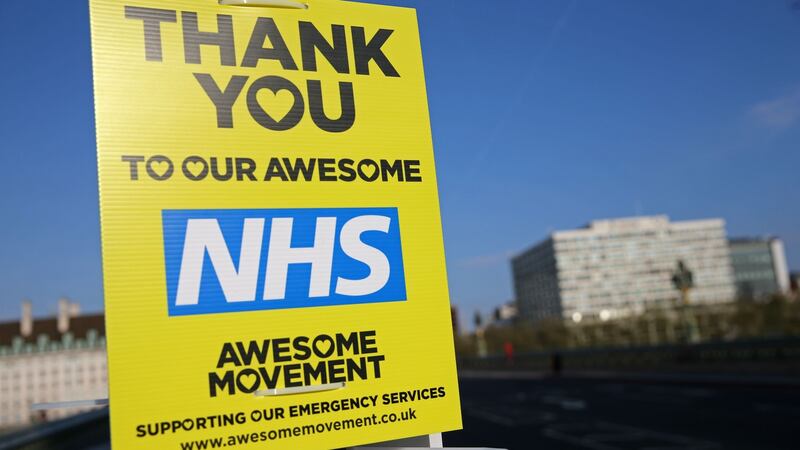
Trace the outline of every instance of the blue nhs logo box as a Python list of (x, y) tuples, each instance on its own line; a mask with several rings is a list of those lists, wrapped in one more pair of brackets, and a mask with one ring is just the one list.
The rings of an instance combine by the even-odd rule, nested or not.
[(398, 301), (407, 299), (397, 208), (337, 208), (333, 209), (248, 209), (226, 210), (163, 210), (162, 217), (169, 316), (173, 316)]

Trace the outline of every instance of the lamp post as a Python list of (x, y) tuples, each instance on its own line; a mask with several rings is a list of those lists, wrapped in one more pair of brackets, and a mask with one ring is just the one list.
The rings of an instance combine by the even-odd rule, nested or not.
[(681, 294), (679, 308), (681, 319), (681, 339), (684, 343), (697, 342), (699, 338), (697, 327), (693, 316), (689, 311), (689, 295), (690, 291), (694, 286), (693, 273), (688, 268), (682, 260), (678, 260), (676, 269), (673, 273), (672, 280), (673, 285)]
[(483, 322), (482, 317), (479, 311), (476, 311), (474, 318), (475, 331), (476, 341), (476, 349), (478, 357), (485, 358), (488, 354), (487, 346), (485, 338), (485, 327), (483, 326)]

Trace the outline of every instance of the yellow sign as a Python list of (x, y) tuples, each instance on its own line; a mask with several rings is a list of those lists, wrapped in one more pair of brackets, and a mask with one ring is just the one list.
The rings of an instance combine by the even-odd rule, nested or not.
[(222, 447), (335, 448), (457, 429), (461, 424), (436, 179), (415, 10), (332, 0), (308, 0), (308, 9), (222, 6), (215, 0), (91, 0), (91, 13), (109, 368), (112, 443), (115, 448), (197, 449)]

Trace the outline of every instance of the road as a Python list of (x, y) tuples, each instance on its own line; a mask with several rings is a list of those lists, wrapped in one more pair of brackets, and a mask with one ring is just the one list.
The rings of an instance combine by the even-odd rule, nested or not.
[[(795, 381), (774, 379), (768, 388), (765, 383), (744, 383), (742, 377), (731, 383), (731, 376), (709, 375), (631, 376), (597, 375), (593, 378), (561, 377), (557, 378), (531, 374), (489, 372), (490, 375), (464, 376), (460, 381), (464, 430), (444, 434), (444, 444), (449, 447), (492, 447), (512, 450), (587, 449), (595, 450), (744, 449), (800, 449), (800, 441), (796, 436), (800, 427), (800, 389)], [(20, 440), (31, 444), (22, 448), (109, 449), (108, 438), (107, 410), (99, 410), (30, 429)], [(0, 448), (18, 448), (18, 446), (0, 439)]]
[(549, 377), (531, 378), (513, 377), (509, 375), (489, 379), (471, 377), (460, 381), (464, 430), (445, 434), (445, 446), (497, 447), (512, 450), (545, 449), (592, 449), (596, 450), (669, 449), (800, 449), (800, 439), (797, 435), (800, 424), (800, 389), (790, 387), (758, 387), (730, 384), (698, 384), (654, 381), (634, 382), (608, 379), (558, 378)]

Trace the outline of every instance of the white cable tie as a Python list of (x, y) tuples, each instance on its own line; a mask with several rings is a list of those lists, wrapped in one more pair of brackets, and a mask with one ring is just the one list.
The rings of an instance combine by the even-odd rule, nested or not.
[(273, 7), (280, 8), (303, 9), (308, 9), (308, 4), (291, 0), (219, 0), (219, 5), (234, 6), (259, 7)]
[(305, 386), (284, 388), (269, 389), (256, 391), (254, 395), (259, 397), (268, 396), (280, 396), (302, 394), (308, 393), (330, 391), (345, 388), (345, 382), (338, 382), (336, 383), (332, 383), (320, 385)]
[(107, 406), (110, 401), (106, 398), (104, 399), (76, 400), (72, 401), (37, 403), (32, 404), (31, 410), (36, 411), (42, 411), (46, 410), (70, 408), (100, 406)]

